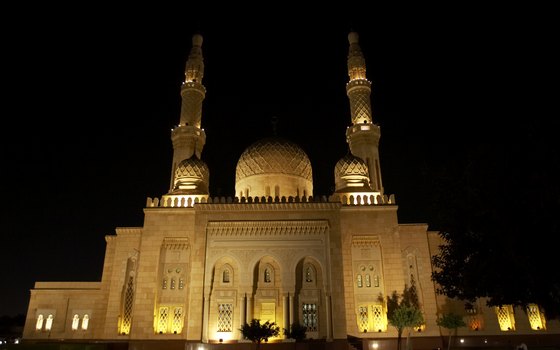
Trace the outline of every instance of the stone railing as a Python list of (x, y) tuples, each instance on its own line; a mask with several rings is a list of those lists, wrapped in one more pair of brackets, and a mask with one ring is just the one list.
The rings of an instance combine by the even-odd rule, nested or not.
[(324, 196), (294, 197), (280, 197), (276, 196), (260, 197), (211, 197), (203, 195), (195, 196), (165, 196), (161, 198), (163, 199), (147, 197), (146, 207), (169, 207), (192, 208), (196, 204), (245, 204), (260, 203), (264, 204), (283, 203), (340, 203), (344, 206), (363, 206), (394, 205), (396, 204), (394, 195), (376, 195), (348, 195), (350, 196), (336, 194), (329, 197)]

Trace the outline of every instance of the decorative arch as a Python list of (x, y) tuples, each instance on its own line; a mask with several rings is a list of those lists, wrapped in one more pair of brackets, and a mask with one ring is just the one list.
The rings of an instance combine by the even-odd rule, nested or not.
[(309, 337), (315, 338), (319, 338), (325, 333), (320, 329), (326, 329), (326, 315), (324, 302), (322, 303), (324, 292), (322, 288), (324, 285), (322, 269), (320, 263), (313, 257), (307, 256), (300, 259), (296, 265), (295, 274), (296, 287), (295, 290), (295, 302), (296, 308), (294, 311), (294, 320), (306, 327), (306, 331)]
[(239, 265), (236, 259), (230, 256), (225, 256), (216, 260), (214, 264), (214, 268), (213, 283), (214, 287), (231, 288), (239, 284)]

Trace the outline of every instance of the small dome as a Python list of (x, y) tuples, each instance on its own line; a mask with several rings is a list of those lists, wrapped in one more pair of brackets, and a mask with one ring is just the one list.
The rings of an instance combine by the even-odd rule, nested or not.
[(194, 155), (193, 156), (180, 162), (176, 168), (174, 182), (174, 191), (181, 190), (188, 190), (188, 192), (193, 194), (198, 193), (208, 193), (209, 173), (209, 169), (205, 162)]
[(307, 155), (296, 143), (277, 137), (257, 141), (248, 147), (239, 158), (236, 169), (236, 193), (240, 196), (312, 196), (312, 165)]
[(349, 153), (338, 161), (335, 166), (335, 176), (352, 175), (364, 176), (369, 177), (369, 173), (367, 165), (362, 159), (353, 155)]
[(358, 190), (367, 192), (371, 191), (368, 167), (366, 163), (360, 158), (349, 153), (337, 162), (335, 166), (334, 177), (335, 175), (335, 192), (354, 192)]

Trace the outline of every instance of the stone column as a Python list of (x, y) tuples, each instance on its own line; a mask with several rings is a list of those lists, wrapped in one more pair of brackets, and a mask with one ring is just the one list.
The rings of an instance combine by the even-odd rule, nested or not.
[(293, 295), (289, 295), (289, 323), (290, 325), (293, 324), (294, 320), (294, 297)]
[(253, 297), (252, 295), (248, 295), (247, 298), (246, 311), (247, 309), (246, 315), (246, 319), (249, 321), (253, 319)]
[(209, 295), (206, 295), (204, 298), (203, 310), (202, 331), (202, 340), (204, 343), (208, 343), (208, 332), (209, 312)]
[[(245, 299), (245, 295), (243, 294), (239, 299), (240, 320), (240, 322), (239, 328), (241, 328), (246, 322), (246, 310)], [(240, 331), (239, 338), (240, 340), (244, 340), (243, 335)]]
[(289, 294), (283, 296), (283, 310), (284, 316), (283, 314), (284, 320), (284, 328), (290, 330), (290, 324), (291, 326), (290, 320), (291, 314), (289, 311)]
[(326, 294), (325, 299), (326, 308), (325, 306), (326, 313), (327, 329), (327, 335), (326, 337), (327, 341), (332, 341), (332, 336), (333, 332), (332, 327), (332, 319), (331, 300), (331, 296), (328, 294)]

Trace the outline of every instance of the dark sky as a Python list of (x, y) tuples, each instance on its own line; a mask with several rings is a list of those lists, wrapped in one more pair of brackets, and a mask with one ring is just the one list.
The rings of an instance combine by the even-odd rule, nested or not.
[(146, 197), (159, 197), (168, 190), (172, 152), (170, 129), (179, 121), (181, 81), (193, 34), (198, 31), (204, 36), (206, 98), (204, 102), (202, 124), (208, 136), (202, 158), (209, 164), (211, 195), (233, 195), (236, 161), (244, 149), (259, 138), (272, 135), (271, 118), (279, 117), (278, 134), (298, 143), (309, 155), (313, 168), (315, 195), (328, 195), (332, 192), (334, 164), (347, 153), (344, 132), (350, 121), (348, 100), (345, 94), (347, 35), (351, 28), (358, 32), (368, 67), (367, 76), (373, 83), (374, 121), (381, 126), (380, 158), (385, 192), (396, 195), (401, 223), (430, 222), (429, 193), (422, 188), (419, 177), (465, 156), (468, 149), (484, 143), (523, 142), (524, 123), (548, 130), (558, 127), (556, 55), (557, 25), (551, 18), (550, 9), (513, 7), (487, 8), (375, 8), (368, 11), (349, 11), (348, 4), (325, 12), (299, 13), (285, 9), (263, 9), (251, 15), (244, 9), (198, 12), (191, 8), (156, 10), (148, 7), (132, 11), (100, 8), (14, 9), (4, 14), (13, 20), (3, 28), (2, 175), (0, 315), (26, 313), (30, 289), (35, 281), (95, 281), (101, 278), (106, 236), (114, 233), (114, 227), (141, 226)]

